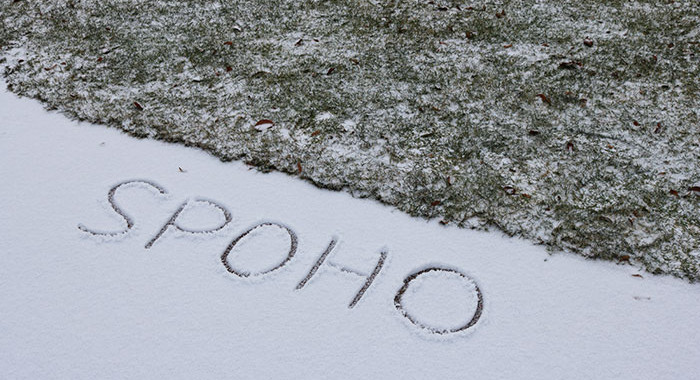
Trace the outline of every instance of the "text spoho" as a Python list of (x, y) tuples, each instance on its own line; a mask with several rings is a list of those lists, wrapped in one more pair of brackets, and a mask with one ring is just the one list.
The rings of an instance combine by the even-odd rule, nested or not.
[[(483, 294), (474, 279), (457, 269), (445, 267), (429, 266), (408, 275), (403, 279), (403, 283), (394, 296), (394, 305), (397, 311), (413, 325), (429, 333), (436, 334), (451, 334), (463, 332), (476, 324), (482, 315), (483, 307)], [(220, 255), (220, 260), (225, 269), (231, 274), (239, 278), (261, 278), (289, 264), (298, 251), (298, 240), (296, 232), (288, 226), (274, 222), (261, 222), (236, 236), (226, 247)], [(456, 277), (471, 283), (473, 294), (476, 304), (471, 318), (466, 318), (467, 322), (459, 326), (448, 328), (432, 326), (424, 321), (414, 312), (409, 312), (404, 306), (403, 299), (411, 284), (420, 277), (432, 273), (439, 273), (443, 275)], [(194, 199), (183, 202), (166, 222), (145, 245), (144, 249), (149, 249), (170, 230), (185, 234), (213, 234), (221, 230), (232, 221), (232, 216), (226, 207), (208, 199)], [(255, 231), (268, 227), (277, 227), (289, 236), (289, 248), (285, 257), (272, 268), (260, 271), (250, 271), (232, 263), (231, 253), (238, 243)], [(364, 277), (364, 283), (349, 303), (348, 308), (353, 309), (363, 297), (384, 268), (388, 254), (388, 251), (381, 251), (371, 273), (361, 273), (356, 270), (333, 264), (326, 260), (339, 242), (335, 236), (294, 289), (302, 290), (324, 265), (331, 269)], [(118, 204), (115, 197), (119, 189), (125, 186), (146, 188), (160, 197), (168, 193), (163, 187), (149, 180), (130, 180), (119, 183), (108, 190), (107, 199), (112, 209), (125, 223), (124, 229), (112, 232), (94, 230), (79, 223), (78, 228), (85, 233), (95, 236), (116, 236), (128, 234), (133, 228), (136, 222)], [(180, 224), (179, 219), (187, 209), (195, 204), (211, 208), (221, 213), (224, 221), (217, 226), (207, 229), (191, 229)]]

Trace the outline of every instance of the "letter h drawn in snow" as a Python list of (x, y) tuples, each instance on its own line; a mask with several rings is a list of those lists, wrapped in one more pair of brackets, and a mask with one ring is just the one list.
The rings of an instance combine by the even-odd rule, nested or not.
[(296, 287), (296, 290), (300, 290), (306, 286), (307, 284), (314, 276), (324, 263), (330, 268), (341, 272), (365, 278), (365, 282), (350, 302), (348, 308), (354, 308), (374, 281), (384, 266), (388, 254), (385, 250), (380, 252), (380, 256), (371, 274), (362, 273), (352, 269), (338, 265), (327, 260), (328, 256), (334, 249), (339, 239), (333, 237), (328, 246), (316, 261), (313, 266), (307, 274)]

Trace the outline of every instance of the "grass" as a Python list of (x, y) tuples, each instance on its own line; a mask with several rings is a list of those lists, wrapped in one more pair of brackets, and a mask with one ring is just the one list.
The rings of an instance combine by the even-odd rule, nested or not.
[[(8, 85), (13, 92), (39, 99), (73, 117), (120, 128), (136, 136), (156, 138), (201, 147), (226, 160), (242, 159), (264, 170), (279, 170), (299, 176), (321, 186), (383, 201), (411, 214), (474, 228), (494, 226), (511, 235), (520, 235), (552, 248), (570, 250), (588, 257), (637, 263), (654, 273), (667, 273), (694, 281), (700, 280), (700, 196), (689, 189), (700, 185), (700, 8), (692, 1), (561, 1), (553, 4), (534, 1), (310, 1), (271, 0), (265, 2), (115, 1), (64, 1), (6, 0), (0, 3), (0, 40)], [(253, 127), (261, 118), (275, 121), (274, 127), (262, 132)]]

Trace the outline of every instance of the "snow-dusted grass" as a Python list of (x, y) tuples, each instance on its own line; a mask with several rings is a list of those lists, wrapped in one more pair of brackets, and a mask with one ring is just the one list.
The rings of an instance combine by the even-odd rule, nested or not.
[[(700, 279), (698, 255), (700, 244), (700, 197), (690, 189), (700, 185), (699, 95), (700, 9), (695, 1), (496, 1), (476, 2), (422, 1), (305, 1), (273, 0), (262, 2), (214, 1), (4, 1), (0, 4), (0, 44), (7, 59), (6, 77), (13, 92), (36, 98), (77, 118), (116, 126), (136, 136), (153, 137), (201, 147), (225, 160), (242, 159), (264, 170), (274, 169), (299, 175), (321, 186), (375, 198), (410, 213), (469, 227), (496, 226), (509, 234), (521, 235), (556, 248), (569, 249), (589, 257), (641, 262), (650, 272), (674, 274), (694, 281)], [(261, 119), (275, 122), (270, 128), (254, 128)]]
[[(62, 380), (89, 379), (453, 379), (554, 380), (615, 379), (658, 380), (695, 379), (700, 371), (700, 286), (667, 276), (653, 276), (628, 263), (593, 262), (568, 253), (552, 256), (543, 248), (498, 232), (473, 231), (413, 218), (367, 199), (354, 199), (345, 193), (322, 190), (280, 173), (260, 173), (239, 162), (223, 163), (202, 151), (150, 140), (137, 140), (117, 131), (67, 120), (63, 115), (43, 111), (39, 103), (0, 90), (0, 299), (0, 379)], [(288, 233), (276, 226), (260, 227), (236, 241), (226, 260), (239, 274), (228, 271), (220, 258), (229, 246), (253, 226), (277, 222), (293, 231), (298, 243), (293, 257), (276, 270), (271, 267), (284, 261), (293, 244)], [(364, 288), (383, 251), (388, 256), (370, 286)], [(315, 272), (311, 271), (332, 240), (338, 241)], [(179, 214), (153, 245), (146, 246), (180, 210)], [(353, 308), (348, 306), (362, 288), (366, 290)], [(131, 224), (115, 212), (113, 204), (129, 217)], [(103, 233), (95, 236), (79, 227)], [(110, 189), (119, 186), (109, 201)], [(127, 229), (117, 237), (108, 234)]]

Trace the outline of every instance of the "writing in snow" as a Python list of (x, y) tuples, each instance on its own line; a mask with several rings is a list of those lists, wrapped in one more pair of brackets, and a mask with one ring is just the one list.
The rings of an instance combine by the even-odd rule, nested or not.
[[(394, 305), (398, 313), (417, 328), (430, 334), (457, 334), (468, 330), (479, 321), (483, 310), (483, 295), (475, 280), (460, 270), (452, 267), (429, 266), (408, 275), (403, 279), (403, 284), (394, 295)], [(295, 231), (290, 227), (280, 223), (266, 221), (249, 228), (232, 239), (219, 256), (221, 263), (228, 273), (238, 278), (263, 278), (289, 264), (297, 253), (299, 240)], [(436, 274), (455, 277), (471, 284), (468, 291), (473, 292), (472, 297), (476, 303), (473, 314), (464, 318), (467, 322), (455, 327), (438, 327), (424, 321), (419, 314), (404, 307), (404, 297), (409, 289), (419, 278)], [(214, 201), (206, 199), (194, 199), (183, 202), (166, 222), (145, 245), (143, 249), (149, 249), (170, 231), (182, 234), (212, 235), (219, 232), (232, 221), (232, 216), (226, 207)], [(236, 257), (232, 252), (241, 241), (248, 239), (260, 239), (265, 237), (264, 231), (276, 228), (289, 237), (289, 247), (282, 259), (270, 267), (262, 270), (251, 270), (236, 262)], [(318, 273), (319, 269), (325, 266), (329, 269), (362, 277), (365, 281), (348, 304), (349, 309), (355, 308), (384, 269), (389, 254), (387, 250), (380, 251), (372, 271), (366, 274), (331, 262), (327, 259), (337, 246), (338, 238), (333, 236), (325, 249), (296, 286), (295, 291), (302, 290)], [(124, 228), (118, 231), (98, 231), (79, 223), (78, 228), (85, 233), (94, 236), (117, 236), (129, 234), (135, 225), (134, 219), (120, 207), (116, 199), (117, 192), (124, 186), (134, 186), (147, 189), (159, 196), (165, 196), (167, 192), (163, 187), (150, 180), (131, 180), (121, 182), (108, 190), (107, 200), (113, 211), (123, 220)], [(184, 226), (179, 222), (182, 215), (196, 205), (211, 208), (221, 214), (223, 220), (219, 225), (205, 229), (195, 229)]]

